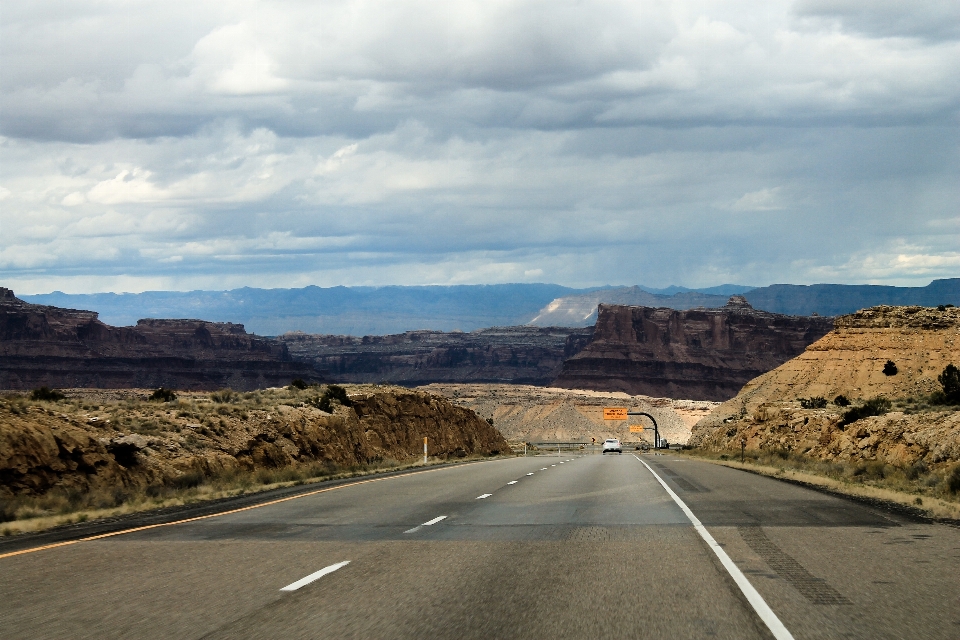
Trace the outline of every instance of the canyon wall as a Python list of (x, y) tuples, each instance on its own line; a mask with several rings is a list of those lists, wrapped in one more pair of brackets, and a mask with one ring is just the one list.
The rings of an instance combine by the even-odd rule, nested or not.
[(733, 397), (745, 383), (803, 352), (805, 348), (832, 329), (832, 319), (817, 316), (803, 317), (778, 315), (753, 309), (742, 296), (732, 296), (724, 308), (681, 311), (665, 308), (600, 305), (592, 341), (580, 352), (566, 361), (553, 385), (566, 388), (624, 392), (634, 395), (720, 401)]
[(0, 287), (0, 389), (29, 389), (39, 387), (98, 387), (102, 388), (163, 387), (182, 389), (214, 389), (225, 387), (244, 390), (289, 384), (293, 378), (320, 380), (309, 365), (293, 361), (282, 343), (245, 333), (243, 325), (192, 320), (140, 320), (134, 327), (113, 327), (100, 322), (95, 312), (29, 304), (16, 298), (11, 290)]
[[(931, 465), (960, 461), (960, 414), (956, 406), (928, 404), (925, 398), (942, 387), (937, 377), (949, 363), (960, 367), (960, 309), (880, 306), (836, 319), (836, 329), (808, 347), (802, 354), (746, 384), (740, 392), (695, 425), (690, 443), (711, 450), (738, 450), (743, 440), (747, 449), (781, 449), (823, 459), (878, 460), (904, 467), (921, 462)], [(887, 412), (843, 424), (842, 416), (847, 409), (832, 402), (840, 394), (855, 404), (879, 396), (893, 402)], [(800, 398), (821, 397), (828, 401), (824, 407), (803, 408)], [(896, 373), (886, 366), (888, 360), (896, 364)]]
[(497, 327), (468, 332), (413, 331), (394, 335), (357, 337), (287, 333), (278, 338), (294, 357), (311, 363), (321, 375), (329, 379), (349, 383), (384, 382), (413, 386), (442, 382), (497, 382), (518, 384), (547, 385), (558, 375), (565, 359), (575, 355), (589, 342), (593, 328), (522, 327)]

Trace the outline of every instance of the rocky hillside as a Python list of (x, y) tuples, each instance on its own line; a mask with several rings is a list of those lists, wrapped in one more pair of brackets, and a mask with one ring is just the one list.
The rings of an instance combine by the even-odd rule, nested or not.
[(95, 312), (30, 304), (17, 299), (11, 290), (0, 288), (0, 389), (29, 389), (41, 386), (118, 388), (131, 387), (168, 387), (180, 389), (215, 389), (223, 387), (245, 390), (288, 384), (293, 378), (319, 379), (309, 365), (293, 361), (283, 344), (246, 333), (243, 325), (192, 320), (140, 320), (134, 327), (113, 327), (100, 322)]
[(440, 397), (399, 387), (348, 387), (350, 406), (333, 404), (331, 414), (315, 407), (318, 388), (272, 390), (241, 394), (183, 394), (174, 402), (149, 402), (144, 391), (102, 391), (74, 390), (61, 402), (31, 402), (22, 397), (8, 396), (0, 399), (0, 498), (23, 494), (40, 495), (54, 489), (66, 491), (129, 490), (175, 485), (188, 474), (210, 476), (236, 470), (274, 469), (315, 462), (346, 466), (390, 459), (404, 462), (422, 455), (423, 436), (429, 438), (431, 456), (458, 456), (509, 451), (503, 437), (485, 421)]
[(439, 382), (506, 382), (520, 384), (547, 385), (558, 375), (564, 360), (578, 353), (590, 339), (593, 328), (494, 327), (470, 332), (413, 331), (395, 335), (358, 337), (287, 333), (278, 338), (287, 348), (292, 356), (311, 363), (322, 376), (333, 380), (355, 383), (375, 383), (384, 382), (413, 386)]
[[(747, 383), (736, 397), (726, 402), (697, 424), (690, 443), (710, 449), (737, 449), (744, 437), (748, 448), (781, 448), (815, 457), (860, 460), (880, 460), (901, 466), (918, 463), (939, 464), (960, 460), (960, 413), (949, 407), (930, 405), (923, 399), (940, 388), (937, 377), (949, 363), (960, 365), (960, 309), (878, 306), (836, 319), (836, 329), (811, 345), (797, 357)], [(843, 424), (841, 418), (847, 409), (832, 402), (842, 394), (856, 406), (880, 395), (893, 403), (880, 414)], [(799, 400), (813, 397), (828, 400), (827, 406), (804, 408)]]
[[(603, 420), (602, 409), (607, 406), (625, 406), (632, 410), (648, 412), (655, 417), (662, 437), (673, 443), (687, 443), (692, 425), (718, 405), (713, 402), (679, 400), (603, 392), (497, 384), (436, 384), (425, 387), (429, 392), (445, 396), (458, 405), (472, 410), (482, 417), (491, 419), (499, 431), (511, 442), (575, 442), (590, 443), (593, 437), (599, 442), (608, 437), (617, 437), (626, 442), (637, 442), (642, 435), (629, 432), (629, 424), (651, 425), (646, 418), (634, 417), (628, 422)], [(648, 442), (653, 443), (653, 434), (651, 430), (642, 437)]]
[(678, 311), (674, 309), (601, 305), (592, 341), (578, 354), (566, 361), (554, 385), (567, 388), (615, 391), (652, 396), (721, 401), (733, 397), (746, 382), (799, 354), (809, 345), (832, 329), (832, 320), (827, 318), (784, 316), (755, 310), (740, 296), (732, 296), (724, 308)]

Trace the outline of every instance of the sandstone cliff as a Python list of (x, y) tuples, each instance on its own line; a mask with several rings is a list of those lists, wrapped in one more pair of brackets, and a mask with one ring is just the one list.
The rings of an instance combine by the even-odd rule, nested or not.
[(227, 387), (244, 390), (288, 384), (292, 378), (319, 379), (310, 366), (293, 361), (282, 344), (246, 333), (243, 325), (192, 320), (140, 320), (135, 327), (113, 327), (100, 322), (95, 312), (29, 304), (17, 299), (9, 289), (0, 288), (0, 389), (28, 389), (40, 386), (121, 388), (126, 387), (167, 387), (185, 389), (212, 389)]
[(137, 489), (174, 484), (187, 473), (214, 475), (235, 469), (273, 469), (313, 462), (347, 466), (389, 459), (404, 461), (422, 456), (422, 437), (429, 437), (431, 457), (510, 452), (502, 435), (468, 409), (454, 406), (443, 398), (398, 388), (360, 387), (348, 389), (352, 407), (335, 406), (331, 415), (309, 405), (317, 390), (275, 390), (235, 396), (229, 403), (215, 403), (204, 394), (182, 394), (177, 403), (147, 403), (143, 392), (128, 392), (105, 398), (102, 392), (71, 391), (74, 402), (43, 403), (8, 397), (0, 401), (0, 496), (40, 495), (54, 489), (80, 491)]
[[(954, 308), (894, 307), (880, 306), (836, 319), (836, 329), (811, 345), (797, 357), (746, 384), (736, 397), (726, 402), (695, 426), (690, 444), (714, 450), (738, 449), (743, 438), (748, 449), (783, 449), (818, 458), (852, 460), (880, 460), (903, 467), (917, 463), (938, 464), (960, 460), (960, 414), (950, 408), (925, 405), (923, 397), (940, 388), (937, 377), (949, 363), (960, 364), (960, 310)], [(805, 409), (800, 405), (799, 398), (822, 397), (830, 401), (842, 394), (855, 403), (882, 395), (893, 402), (892, 412), (841, 425), (841, 417), (845, 409), (830, 402), (825, 408)], [(883, 373), (887, 360), (896, 364), (896, 375)]]
[(456, 404), (470, 409), (482, 417), (491, 419), (494, 425), (509, 441), (539, 443), (545, 442), (590, 443), (593, 437), (598, 443), (609, 437), (617, 437), (626, 443), (644, 441), (653, 444), (654, 432), (630, 433), (630, 425), (652, 426), (646, 417), (631, 417), (629, 421), (603, 420), (602, 409), (609, 406), (624, 406), (632, 410), (648, 412), (656, 419), (661, 437), (674, 444), (685, 444), (689, 438), (692, 425), (718, 405), (714, 402), (631, 396), (627, 394), (503, 384), (431, 384), (423, 389), (446, 397)]
[(578, 354), (565, 362), (554, 385), (567, 388), (620, 391), (636, 395), (722, 401), (733, 397), (744, 383), (801, 353), (805, 347), (824, 335), (832, 328), (832, 320), (825, 318), (784, 316), (755, 310), (740, 296), (732, 296), (724, 308), (681, 311), (665, 308), (634, 307), (601, 305), (592, 341)]
[(565, 359), (577, 354), (590, 339), (593, 328), (524, 327), (495, 327), (468, 332), (413, 331), (395, 335), (355, 337), (288, 333), (278, 338), (294, 357), (312, 363), (321, 375), (330, 379), (351, 383), (384, 382), (413, 386), (439, 382), (505, 382), (519, 384), (547, 385), (557, 376)]

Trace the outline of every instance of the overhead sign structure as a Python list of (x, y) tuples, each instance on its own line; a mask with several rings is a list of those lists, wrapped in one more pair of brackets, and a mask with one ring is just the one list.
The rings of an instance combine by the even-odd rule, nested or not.
[(605, 407), (603, 410), (603, 416), (604, 420), (628, 420), (628, 409), (625, 407)]

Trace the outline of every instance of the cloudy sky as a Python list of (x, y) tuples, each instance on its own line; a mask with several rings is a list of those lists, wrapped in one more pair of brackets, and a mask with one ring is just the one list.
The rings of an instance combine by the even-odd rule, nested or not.
[(955, 0), (864, 0), (404, 1), (57, 1), (5, 2), (0, 32), (0, 283), (22, 293), (330, 285), (552, 282), (574, 286), (608, 284), (687, 285), (839, 282), (922, 285), (934, 278), (960, 276), (960, 4)]

